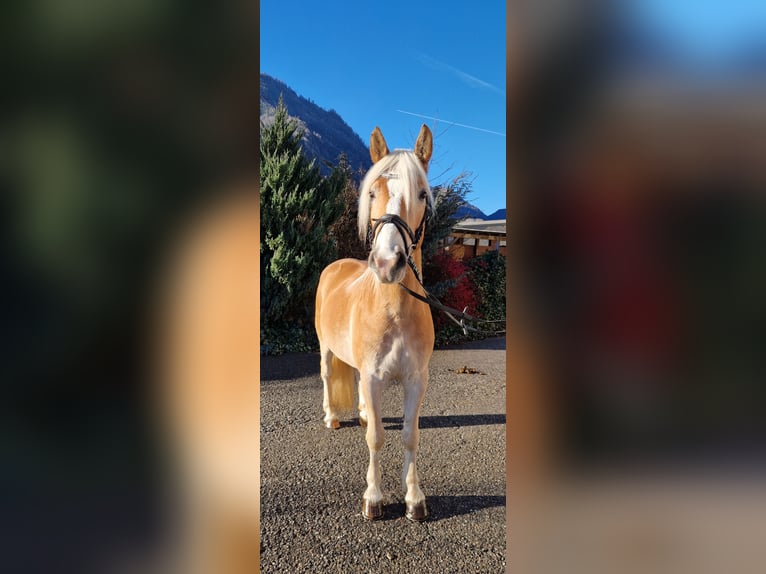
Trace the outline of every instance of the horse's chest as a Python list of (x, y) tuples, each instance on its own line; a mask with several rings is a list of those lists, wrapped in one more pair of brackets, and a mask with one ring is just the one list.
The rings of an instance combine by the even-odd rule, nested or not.
[(412, 314), (406, 315), (401, 313), (379, 312), (357, 315), (357, 321), (352, 322), (349, 339), (354, 348), (355, 367), (361, 371), (365, 371), (379, 380), (395, 380), (402, 382), (412, 379), (419, 379), (428, 364), (433, 341), (424, 325), (421, 325), (420, 317)]
[(395, 380), (404, 382), (421, 371), (424, 360), (422, 354), (418, 353), (412, 348), (406, 345), (406, 341), (397, 338), (391, 341), (384, 341), (376, 355), (376, 364), (373, 369), (375, 373), (379, 378), (389, 380)]

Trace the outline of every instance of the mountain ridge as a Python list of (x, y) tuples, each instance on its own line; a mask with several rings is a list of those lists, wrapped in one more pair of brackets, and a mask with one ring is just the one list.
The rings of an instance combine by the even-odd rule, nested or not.
[(467, 219), (480, 219), (486, 221), (499, 220), (506, 219), (506, 209), (502, 208), (495, 211), (488, 215), (486, 214), (480, 209), (470, 203), (466, 202), (467, 203), (456, 210), (455, 217), (460, 220)]
[(328, 175), (332, 169), (326, 164), (336, 165), (341, 153), (345, 153), (352, 171), (367, 170), (371, 165), (368, 148), (359, 137), (334, 109), (326, 110), (307, 98), (298, 94), (284, 82), (261, 72), (260, 77), (260, 119), (267, 126), (273, 121), (274, 111), (281, 95), (290, 117), (296, 119), (304, 132), (302, 143), (305, 155), (315, 159), (323, 174)]

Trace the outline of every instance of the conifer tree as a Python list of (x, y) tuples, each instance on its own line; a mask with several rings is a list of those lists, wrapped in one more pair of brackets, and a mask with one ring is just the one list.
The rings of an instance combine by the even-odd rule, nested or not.
[(339, 195), (345, 184), (344, 176), (336, 168), (329, 178), (323, 178), (313, 159), (309, 162), (301, 148), (302, 130), (296, 121), (290, 117), (280, 96), (273, 123), (268, 126), (261, 124), (260, 158), (261, 210), (261, 321), (266, 326), (308, 321), (319, 276), (323, 268), (336, 258), (336, 245), (329, 239), (328, 228), (340, 214), (343, 208), (339, 201)]

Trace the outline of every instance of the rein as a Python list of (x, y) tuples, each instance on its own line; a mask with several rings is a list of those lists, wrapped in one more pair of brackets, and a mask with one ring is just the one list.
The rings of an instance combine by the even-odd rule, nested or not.
[[(423, 290), (424, 296), (408, 288), (402, 282), (397, 285), (413, 297), (443, 312), (456, 324), (463, 330), (464, 335), (468, 335), (468, 331), (499, 335), (506, 331), (487, 331), (466, 324), (466, 321), (477, 323), (499, 323), (503, 320), (486, 320), (475, 317), (466, 313), (467, 307), (461, 311), (443, 304), (425, 288), (421, 275), (412, 257), (412, 253), (416, 250), (420, 241), (424, 227), (426, 215), (424, 211), (423, 217), (414, 234), (406, 221), (396, 214), (386, 214), (375, 220), (375, 225), (368, 225), (368, 242), (371, 246), (375, 233), (380, 226), (389, 223), (394, 225), (402, 237), (406, 250), (406, 259), (409, 266), (412, 270), (418, 283)], [(408, 238), (410, 242), (407, 248)]]

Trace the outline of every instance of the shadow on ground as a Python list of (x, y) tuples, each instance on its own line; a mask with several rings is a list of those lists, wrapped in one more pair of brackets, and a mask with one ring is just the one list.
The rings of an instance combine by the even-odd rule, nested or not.
[[(319, 353), (289, 353), (277, 356), (261, 355), (261, 381), (288, 380), (301, 377), (312, 376), (320, 377), (320, 360)], [(468, 342), (437, 348), (436, 351), (462, 350), (504, 350), (506, 346), (506, 337), (497, 337), (488, 339)]]
[(320, 358), (318, 353), (289, 353), (278, 356), (261, 356), (261, 364), (260, 377), (261, 381), (282, 380), (288, 380), (302, 377), (315, 376), (319, 379), (320, 371)]
[[(445, 428), (454, 428), (466, 426), (501, 424), (505, 424), (506, 420), (505, 414), (483, 414), (481, 415), (458, 415), (436, 416), (420, 416), (418, 428), (422, 429)], [(401, 430), (403, 427), (403, 419), (400, 417), (383, 417), (384, 429), (389, 430)], [(350, 423), (348, 426), (357, 426)]]
[[(462, 515), (468, 515), (489, 508), (505, 506), (505, 496), (460, 495), (462, 496), (427, 496), (428, 517), (427, 522), (434, 522)], [(391, 521), (405, 518), (405, 502), (398, 502), (385, 505), (382, 521)]]
[(456, 343), (437, 347), (436, 350), (448, 351), (451, 350), (506, 350), (506, 337), (502, 336), (473, 341), (468, 341), (461, 343)]

